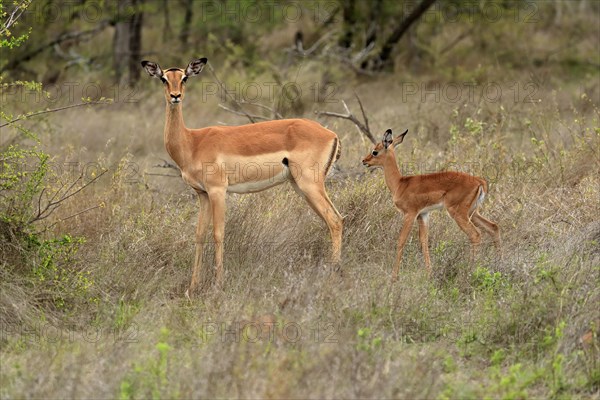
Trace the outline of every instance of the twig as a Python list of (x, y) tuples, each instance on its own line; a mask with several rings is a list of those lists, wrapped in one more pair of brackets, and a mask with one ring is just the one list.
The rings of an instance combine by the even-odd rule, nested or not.
[(0, 36), (4, 35), (8, 32), (12, 25), (16, 23), (16, 21), (20, 18), (23, 13), (29, 6), (32, 0), (23, 0), (20, 4), (16, 4), (15, 9), (12, 11), (7, 19), (0, 29)]
[[(57, 208), (66, 200), (75, 195), (93, 183), (106, 173), (109, 170), (104, 170), (90, 181), (84, 184), (79, 188), (73, 192), (69, 193), (70, 191), (75, 185), (78, 182), (83, 178), (83, 172), (57, 200), (53, 200), (56, 198), (56, 193), (52, 198), (45, 206), (42, 210), (41, 205), (41, 201), (38, 202), (38, 213), (27, 222), (32, 223), (47, 218)], [(43, 190), (40, 194), (40, 198), (43, 194)]]
[(153, 167), (164, 168), (170, 168), (180, 171), (179, 167), (176, 165), (166, 160), (161, 158), (161, 159), (163, 162), (163, 164), (157, 164), (153, 165)]
[(222, 91), (230, 100), (241, 113), (249, 119), (251, 123), (255, 123), (256, 122), (253, 117), (249, 114), (245, 112), (237, 100), (225, 89), (224, 85), (220, 79), (218, 77), (215, 72), (210, 63), (208, 63), (207, 66), (213, 77), (216, 80), (220, 87)]
[(467, 30), (459, 35), (451, 42), (447, 45), (441, 50), (440, 49), (439, 55), (442, 55), (453, 48), (455, 46), (461, 41), (465, 38), (469, 36), (473, 31), (473, 28)]
[(53, 223), (45, 227), (44, 228), (43, 230), (36, 232), (36, 234), (40, 234), (47, 231), (59, 223), (87, 212), (97, 208), (101, 208), (105, 206), (104, 205), (103, 203), (98, 205), (90, 207), (86, 209), (64, 218), (61, 218)]
[(261, 116), (248, 114), (247, 112), (243, 111), (237, 111), (229, 108), (221, 104), (218, 104), (219, 107), (225, 110), (234, 114), (247, 117), (254, 123), (256, 122), (255, 119), (264, 120), (269, 120), (269, 118)]
[[(351, 112), (348, 107), (346, 103), (342, 99), (342, 103), (347, 113), (348, 114), (343, 114), (332, 112), (322, 111), (318, 111), (314, 112), (318, 115), (321, 115), (339, 118), (345, 119), (350, 121), (354, 123), (361, 132), (374, 144), (377, 142), (375, 139), (368, 126), (368, 120), (359, 98), (359, 101), (365, 122), (364, 124), (355, 117)], [(357, 97), (358, 100), (358, 94)]]
[(370, 133), (368, 118), (364, 109), (362, 102), (360, 98), (356, 92), (354, 92), (356, 98), (359, 104), (361, 111), (365, 124), (366, 130)]
[(67, 106), (57, 108), (53, 109), (36, 112), (30, 114), (26, 114), (22, 115), (17, 118), (0, 125), (0, 129), (1, 128), (19, 121), (27, 119), (30, 117), (39, 115), (49, 113), (55, 112), (68, 109), (87, 105), (100, 104), (110, 104), (110, 101), (102, 100), (96, 101), (85, 102)]
[(73, 40), (75, 39), (82, 40), (87, 36), (91, 37), (100, 32), (110, 25), (110, 20), (104, 20), (97, 24), (97, 26), (88, 30), (77, 32), (71, 32), (63, 33), (53, 40), (45, 44), (41, 45), (27, 53), (19, 57), (14, 59), (0, 69), (0, 73), (5, 71), (14, 69), (20, 64), (31, 59), (48, 48), (52, 48), (55, 44), (59, 44), (69, 40)]
[(157, 176), (170, 177), (181, 178), (181, 175), (161, 174), (163, 173), (150, 173), (146, 172), (145, 175)]
[(281, 114), (271, 107), (258, 103), (251, 103), (244, 100), (243, 100), (239, 103), (244, 104), (246, 104), (258, 107), (267, 111), (268, 111), (274, 115), (276, 119), (282, 119), (283, 117)]

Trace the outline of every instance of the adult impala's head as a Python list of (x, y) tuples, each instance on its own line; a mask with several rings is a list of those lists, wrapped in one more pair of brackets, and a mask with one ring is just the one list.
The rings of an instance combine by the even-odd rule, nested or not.
[(163, 82), (165, 90), (165, 95), (167, 103), (175, 106), (183, 101), (185, 87), (185, 83), (188, 77), (194, 76), (199, 74), (207, 62), (207, 58), (199, 58), (191, 61), (185, 69), (175, 68), (170, 68), (164, 71), (160, 67), (157, 63), (144, 60), (141, 63), (150, 76), (158, 78)]
[(372, 150), (362, 161), (363, 165), (370, 167), (382, 167), (384, 163), (386, 157), (390, 152), (393, 156), (394, 145), (402, 143), (404, 136), (409, 132), (407, 130), (399, 136), (394, 139), (392, 134), (392, 130), (388, 129), (384, 134), (381, 142), (376, 144)]

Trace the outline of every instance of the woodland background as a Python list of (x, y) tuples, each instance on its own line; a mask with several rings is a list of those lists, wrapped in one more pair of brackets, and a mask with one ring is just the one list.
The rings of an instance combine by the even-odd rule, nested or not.
[[(0, 6), (0, 356), (0, 397), (180, 398), (201, 397), (276, 398), (599, 398), (600, 136), (600, 3), (593, 1), (378, 0), (368, 1), (292, 1), (147, 0), (1, 1)], [(315, 119), (339, 134), (344, 152), (327, 184), (332, 200), (345, 218), (341, 277), (325, 261), (330, 244), (326, 227), (288, 185), (254, 195), (228, 196), (224, 290), (205, 289), (190, 302), (183, 295), (191, 274), (197, 201), (171, 164), (163, 145), (164, 99), (160, 81), (148, 78), (138, 62), (146, 58), (166, 67), (183, 67), (196, 57), (208, 57), (210, 66), (188, 83), (183, 109), (187, 126), (234, 125), (265, 119), (300, 117)], [(476, 265), (468, 265), (466, 237), (444, 212), (432, 213), (430, 239), (434, 275), (427, 278), (416, 234), (408, 242), (399, 282), (389, 283), (401, 221), (379, 172), (366, 172), (360, 161), (387, 128), (410, 132), (396, 154), (406, 175), (454, 169), (482, 176), (491, 184), (482, 213), (500, 224), (505, 256), (499, 261), (487, 242)], [(206, 283), (212, 279), (212, 249), (206, 248)], [(341, 113), (354, 121), (321, 113)]]

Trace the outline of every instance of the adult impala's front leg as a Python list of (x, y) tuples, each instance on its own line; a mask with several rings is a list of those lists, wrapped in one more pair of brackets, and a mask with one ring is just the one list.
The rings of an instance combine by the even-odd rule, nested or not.
[(217, 287), (221, 289), (223, 282), (223, 248), (225, 224), (225, 217), (226, 205), (225, 201), (226, 193), (225, 189), (219, 189), (221, 188), (209, 191), (210, 206), (212, 210), (213, 224), (213, 234), (215, 250), (216, 282)]
[(208, 196), (206, 192), (198, 191), (199, 201), (199, 213), (196, 231), (195, 240), (196, 243), (195, 256), (191, 281), (190, 286), (186, 294), (188, 298), (194, 293), (198, 286), (202, 268), (204, 246), (206, 233), (212, 217), (212, 213), (210, 209), (210, 204)]
[(392, 276), (392, 282), (394, 282), (398, 279), (398, 275), (400, 267), (402, 261), (403, 251), (405, 245), (415, 220), (417, 214), (405, 214), (402, 228), (399, 236), (398, 243), (396, 261)]

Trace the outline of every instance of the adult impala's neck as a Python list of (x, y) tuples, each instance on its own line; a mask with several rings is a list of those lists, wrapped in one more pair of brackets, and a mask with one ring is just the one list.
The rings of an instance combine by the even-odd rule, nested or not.
[(397, 164), (394, 151), (392, 148), (387, 150), (384, 160), (383, 169), (384, 167), (384, 177), (386, 184), (388, 188), (394, 197), (400, 185), (400, 179), (402, 176)]
[(166, 149), (170, 156), (177, 164), (181, 168), (185, 164), (186, 158), (186, 151), (189, 147), (187, 142), (188, 138), (188, 131), (184, 123), (181, 103), (175, 105), (168, 103), (166, 107), (166, 119), (164, 131), (164, 141)]

